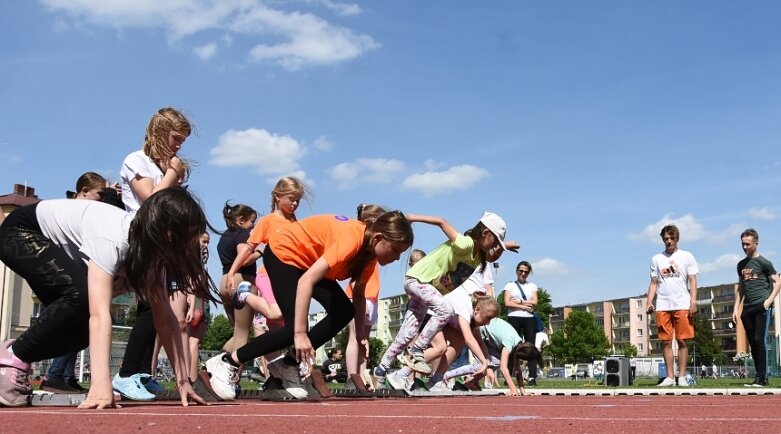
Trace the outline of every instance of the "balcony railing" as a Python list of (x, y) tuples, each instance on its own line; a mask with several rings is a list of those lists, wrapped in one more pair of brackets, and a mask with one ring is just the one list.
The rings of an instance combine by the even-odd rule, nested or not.
[(719, 336), (728, 335), (732, 335), (736, 334), (735, 329), (725, 328), (722, 328), (718, 329), (714, 329), (713, 331), (714, 335)]
[(734, 302), (735, 298), (735, 294), (732, 294), (728, 295), (724, 295), (713, 297), (712, 302), (715, 303), (730, 302), (730, 301)]

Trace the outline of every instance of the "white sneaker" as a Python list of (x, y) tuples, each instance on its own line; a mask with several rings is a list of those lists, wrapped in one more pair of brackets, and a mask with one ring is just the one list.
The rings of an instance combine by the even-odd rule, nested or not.
[(412, 384), (408, 376), (403, 376), (400, 370), (391, 373), (386, 376), (387, 383), (395, 390), (403, 390), (410, 391)]
[(205, 364), (207, 371), (211, 374), (210, 383), (216, 395), (223, 400), (235, 400), (235, 388), (239, 381), (238, 368), (223, 360), (222, 358), (225, 353), (222, 353), (208, 360)]
[(679, 377), (678, 380), (677, 386), (680, 387), (690, 387), (690, 385), (685, 377)]
[(308, 393), (299, 375), (299, 367), (295, 364), (290, 364), (290, 360), (284, 355), (281, 355), (268, 363), (268, 369), (271, 376), (280, 379), (285, 390), (297, 399), (304, 399), (308, 397)]
[(440, 381), (435, 384), (429, 387), (428, 390), (431, 392), (450, 392), (451, 390), (447, 385), (445, 381)]
[(657, 385), (657, 387), (670, 387), (675, 386), (676, 383), (674, 378), (672, 378), (666, 377), (662, 382)]

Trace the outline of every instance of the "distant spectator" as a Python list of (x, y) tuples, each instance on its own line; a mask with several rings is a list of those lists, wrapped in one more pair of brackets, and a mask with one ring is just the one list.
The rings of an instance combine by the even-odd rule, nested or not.
[(345, 383), (347, 379), (346, 369), (344, 357), (341, 349), (335, 348), (328, 351), (328, 359), (323, 364), (321, 368), (325, 381)]

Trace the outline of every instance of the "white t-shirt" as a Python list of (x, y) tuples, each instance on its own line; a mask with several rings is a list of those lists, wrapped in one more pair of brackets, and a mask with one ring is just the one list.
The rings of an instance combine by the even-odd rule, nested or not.
[[(513, 281), (506, 284), (502, 291), (510, 291), (510, 297), (523, 301), (524, 299), (521, 294), (517, 281)], [(520, 285), (525, 296), (525, 300), (531, 299), (538, 289), (535, 283), (527, 282)], [(508, 316), (519, 317), (533, 317), (533, 313), (520, 309), (508, 308)]]
[(486, 263), (485, 269), (480, 272), (479, 270), (480, 266), (471, 274), (467, 280), (462, 283), (462, 285), (470, 296), (476, 292), (486, 293), (485, 285), (494, 284), (494, 280), (490, 263)]
[(479, 270), (479, 266), (462, 284), (452, 291), (443, 296), (446, 302), (454, 309), (455, 315), (450, 319), (448, 324), (452, 326), (460, 329), (458, 317), (462, 317), (469, 323), (471, 320), (473, 311), (472, 300), (472, 294), (475, 292), (485, 292), (485, 284), (493, 283), (493, 277), (488, 264), (484, 270)]
[(123, 162), (120, 172), (122, 195), (122, 199), (128, 212), (135, 212), (141, 207), (141, 202), (130, 186), (130, 182), (138, 177), (143, 178), (151, 178), (155, 187), (162, 181), (164, 174), (152, 159), (151, 159), (140, 150), (128, 155)]
[(37, 205), (36, 216), (43, 234), (66, 251), (69, 256), (75, 260), (81, 260), (86, 266), (90, 259), (104, 271), (113, 277), (120, 263), (125, 259), (128, 248), (128, 231), (134, 214), (129, 214), (114, 206), (96, 201), (81, 199), (56, 199), (42, 201)]
[(694, 256), (687, 251), (680, 249), (671, 254), (664, 252), (654, 255), (650, 265), (650, 277), (658, 279), (655, 310), (662, 311), (689, 310), (691, 300), (688, 285), (688, 276), (698, 275), (698, 267)]

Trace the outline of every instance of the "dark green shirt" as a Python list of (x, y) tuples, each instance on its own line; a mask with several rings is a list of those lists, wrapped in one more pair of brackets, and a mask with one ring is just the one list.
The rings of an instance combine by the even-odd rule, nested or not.
[(744, 306), (751, 306), (765, 301), (770, 295), (774, 284), (770, 277), (777, 273), (770, 261), (760, 255), (759, 257), (745, 258), (738, 263), (737, 267), (737, 271), (744, 293)]

